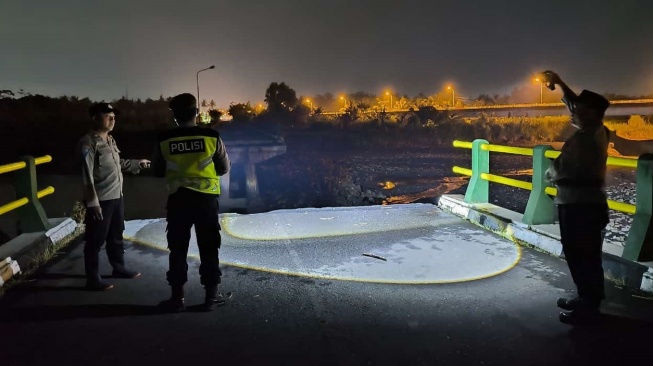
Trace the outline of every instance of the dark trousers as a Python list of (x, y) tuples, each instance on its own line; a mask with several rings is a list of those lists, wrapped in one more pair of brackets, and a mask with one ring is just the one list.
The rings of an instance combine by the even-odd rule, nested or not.
[(219, 266), (219, 249), (221, 245), (220, 227), (218, 214), (219, 208), (217, 195), (207, 194), (183, 188), (180, 188), (176, 193), (169, 195), (167, 205), (167, 239), (170, 252), (169, 261), (169, 270), (167, 274), (168, 283), (172, 286), (181, 286), (187, 282), (187, 274), (188, 266), (186, 261), (191, 235), (191, 229), (194, 224), (201, 261), (199, 271), (202, 284), (206, 287), (217, 285), (221, 282), (221, 272)]
[(584, 303), (592, 307), (598, 307), (604, 297), (604, 277), (602, 263), (603, 230), (609, 221), (607, 204), (570, 204), (558, 205), (561, 240), (565, 257), (569, 267), (572, 278), (577, 287), (578, 295)]
[(99, 201), (103, 216), (103, 220), (96, 220), (92, 217), (90, 209), (87, 209), (85, 220), (86, 227), (85, 232), (85, 243), (84, 252), (86, 276), (89, 281), (100, 281), (99, 268), (99, 253), (103, 244), (106, 242), (106, 252), (110, 263), (115, 270), (124, 270), (124, 244), (123, 240), (124, 222), (124, 208), (123, 197), (113, 200)]

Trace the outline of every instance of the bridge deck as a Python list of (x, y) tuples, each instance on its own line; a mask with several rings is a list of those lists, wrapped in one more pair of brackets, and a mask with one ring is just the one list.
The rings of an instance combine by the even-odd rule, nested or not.
[[(203, 299), (196, 258), (189, 258), (189, 281), (186, 287), (187, 313), (163, 315), (155, 305), (170, 294), (164, 278), (168, 263), (162, 220), (128, 223), (128, 234), (151, 245), (128, 243), (126, 254), (128, 265), (144, 273), (139, 279), (127, 280), (108, 278), (116, 288), (102, 293), (79, 291), (84, 285), (83, 245), (79, 242), (47, 266), (35, 279), (10, 290), (0, 302), (0, 353), (4, 365), (189, 365), (216, 362), (249, 365), (358, 365), (436, 364), (451, 365), (501, 365), (518, 363), (526, 365), (565, 365), (617, 363), (636, 364), (650, 356), (651, 302), (608, 283), (602, 322), (586, 330), (559, 324), (555, 302), (559, 296), (572, 296), (573, 285), (563, 260), (524, 247), (519, 258), (514, 244), (457, 219), (430, 205), (408, 205), (377, 208), (293, 210), (246, 216), (225, 215), (225, 240), (222, 256), (225, 262), (222, 290), (236, 292), (233, 301), (211, 313), (199, 313), (197, 305)], [(424, 280), (457, 282), (412, 285)], [(111, 272), (102, 254), (102, 274)], [(459, 282), (474, 276), (484, 277), (474, 281)], [(365, 252), (388, 260), (361, 256)]]

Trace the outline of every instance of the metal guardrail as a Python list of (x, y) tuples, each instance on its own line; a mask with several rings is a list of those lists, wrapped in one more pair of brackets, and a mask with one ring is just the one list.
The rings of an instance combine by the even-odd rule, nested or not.
[[(506, 153), (527, 156), (533, 156), (533, 149), (501, 145), (487, 144), (481, 144), (481, 150), (488, 151)], [(492, 182), (529, 190), (532, 190), (532, 183), (521, 181), (500, 176), (482, 173), (481, 178)], [(609, 208), (618, 211), (630, 214), (635, 214), (636, 210), (636, 206), (631, 204), (612, 200), (607, 200)], [(607, 164), (613, 166), (637, 168), (637, 160), (630, 158), (608, 157)], [(468, 142), (455, 140), (453, 143), (453, 147), (472, 149), (472, 142)], [(561, 152), (556, 150), (548, 150), (543, 154), (547, 158), (554, 159), (558, 157)], [(463, 175), (472, 176), (472, 170), (454, 167), (454, 172)], [(545, 187), (546, 193), (553, 196), (557, 196), (557, 189), (553, 187)]]
[(41, 190), (37, 190), (36, 169), (36, 165), (52, 162), (52, 157), (48, 155), (36, 158), (28, 156), (21, 157), (22, 161), (4, 165), (0, 165), (0, 174), (15, 172), (14, 185), (17, 199), (11, 202), (0, 206), (0, 216), (14, 210), (18, 210), (19, 222), (19, 226), (22, 232), (33, 232), (44, 231), (50, 228), (49, 222), (42, 206), (39, 200), (40, 199), (55, 192), (54, 187), (49, 186)]
[[(546, 170), (550, 167), (551, 159), (557, 158), (561, 152), (555, 150), (550, 146), (539, 145), (534, 148), (526, 148), (491, 144), (485, 140), (480, 139), (470, 142), (457, 140), (453, 142), (453, 147), (472, 149), (472, 169), (453, 166), (453, 172), (471, 177), (464, 200), (469, 203), (488, 203), (489, 193), (489, 182), (506, 185), (531, 191), (523, 220), (527, 224), (554, 224), (555, 206), (550, 196), (557, 196), (557, 189), (551, 186), (545, 177)], [(642, 260), (642, 258), (653, 258), (653, 155), (646, 154), (637, 159), (613, 157), (608, 157), (607, 165), (631, 168), (637, 169), (637, 196), (636, 205), (612, 200), (606, 200), (610, 209), (634, 215), (633, 224), (630, 229), (624, 250), (623, 257), (630, 260)], [(532, 183), (489, 173), (489, 151), (495, 152), (506, 153), (533, 157), (533, 166)]]
[[(508, 109), (531, 108), (547, 108), (566, 107), (564, 103), (560, 102), (555, 102), (553, 103), (534, 103), (512, 104), (501, 104), (478, 106), (449, 107), (441, 109), (453, 111), (460, 110), (473, 110), (496, 109)], [(610, 101), (611, 105), (628, 104), (653, 104), (653, 99), (637, 99), (635, 100), (614, 100)], [(406, 113), (410, 111), (410, 109), (387, 109), (386, 113)], [(343, 114), (340, 112), (323, 112), (322, 115), (338, 115)]]

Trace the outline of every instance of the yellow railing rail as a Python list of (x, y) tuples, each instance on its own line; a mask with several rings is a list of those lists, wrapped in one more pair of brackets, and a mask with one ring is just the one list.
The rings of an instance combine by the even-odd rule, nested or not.
[(31, 232), (47, 230), (50, 226), (47, 217), (39, 200), (42, 198), (55, 192), (54, 187), (49, 186), (41, 190), (37, 190), (35, 177), (33, 175), (35, 170), (34, 166), (51, 162), (52, 158), (49, 154), (38, 158), (24, 157), (23, 161), (0, 165), (0, 174), (15, 172), (15, 188), (17, 199), (11, 202), (0, 206), (0, 215), (2, 215), (22, 207), (27, 206), (19, 211), (19, 221), (22, 232)]
[[(533, 156), (533, 149), (531, 148), (513, 147), (511, 146), (488, 144), (481, 145), (481, 149), (487, 151), (507, 153), (528, 156)], [(632, 158), (614, 157), (608, 157), (607, 164), (611, 166), (616, 166), (632, 168), (637, 168), (637, 159)], [(472, 142), (455, 140), (453, 143), (454, 147), (470, 149), (472, 148)], [(545, 156), (548, 158), (554, 159), (558, 157), (561, 152), (557, 150), (550, 150), (545, 152)]]
[(54, 187), (50, 186), (49, 186), (44, 189), (37, 192), (37, 196), (39, 199), (46, 196), (54, 193), (55, 191)]
[(453, 142), (453, 146), (459, 148), (473, 149), (472, 148), (474, 143), (466, 141), (454, 140)]
[(26, 198), (21, 198), (21, 199), (13, 201), (7, 204), (0, 206), (0, 215), (4, 214), (20, 207), (26, 205), (30, 201)]
[(481, 148), (482, 150), (496, 152), (506, 153), (520, 155), (529, 156), (533, 156), (533, 149), (529, 148), (513, 147), (509, 146), (497, 145), (482, 145)]
[[(4, 214), (15, 209), (25, 205), (29, 202), (28, 198), (23, 197), (23, 198), (16, 200), (4, 205), (0, 206), (0, 215)], [(55, 191), (54, 187), (49, 186), (44, 189), (37, 192), (37, 196), (39, 199), (46, 196), (54, 193)]]
[[(4, 165), (0, 165), (0, 174), (2, 174), (22, 169), (26, 167), (28, 165), (24, 162), (14, 162), (16, 163), (11, 163)], [(52, 161), (52, 157), (48, 155), (37, 158), (35, 158), (35, 165), (37, 165), (50, 162)]]
[[(611, 166), (616, 166), (632, 168), (637, 168), (637, 159), (630, 158), (614, 157), (609, 156), (607, 160), (607, 164)], [(545, 156), (548, 158), (554, 159), (558, 157), (561, 152), (556, 150), (550, 150), (545, 152)]]
[(6, 173), (22, 169), (26, 167), (28, 165), (24, 162), (15, 162), (17, 163), (12, 163), (0, 166), (0, 174)]
[(46, 155), (41, 157), (35, 158), (35, 165), (38, 165), (51, 162), (52, 161), (52, 157), (50, 155)]
[[(528, 190), (532, 190), (532, 183), (518, 180), (497, 175), (485, 173), (481, 173), (480, 178), (492, 182)], [(607, 202), (610, 209), (630, 214), (635, 214), (636, 210), (636, 206), (631, 204), (607, 199)], [(472, 176), (472, 170), (470, 169), (454, 166), (452, 171), (455, 173), (468, 176)], [(548, 187), (544, 189), (548, 195), (555, 196), (557, 195), (557, 189), (554, 187)]]

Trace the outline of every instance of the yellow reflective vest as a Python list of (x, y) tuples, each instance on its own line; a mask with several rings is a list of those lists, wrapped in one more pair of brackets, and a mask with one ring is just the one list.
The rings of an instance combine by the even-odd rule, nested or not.
[(208, 194), (220, 194), (220, 176), (226, 173), (229, 169), (229, 160), (223, 143), (218, 132), (212, 129), (196, 127), (182, 127), (169, 131), (159, 135), (158, 152), (154, 162), (155, 175), (165, 175), (168, 191), (171, 195), (182, 187)]

